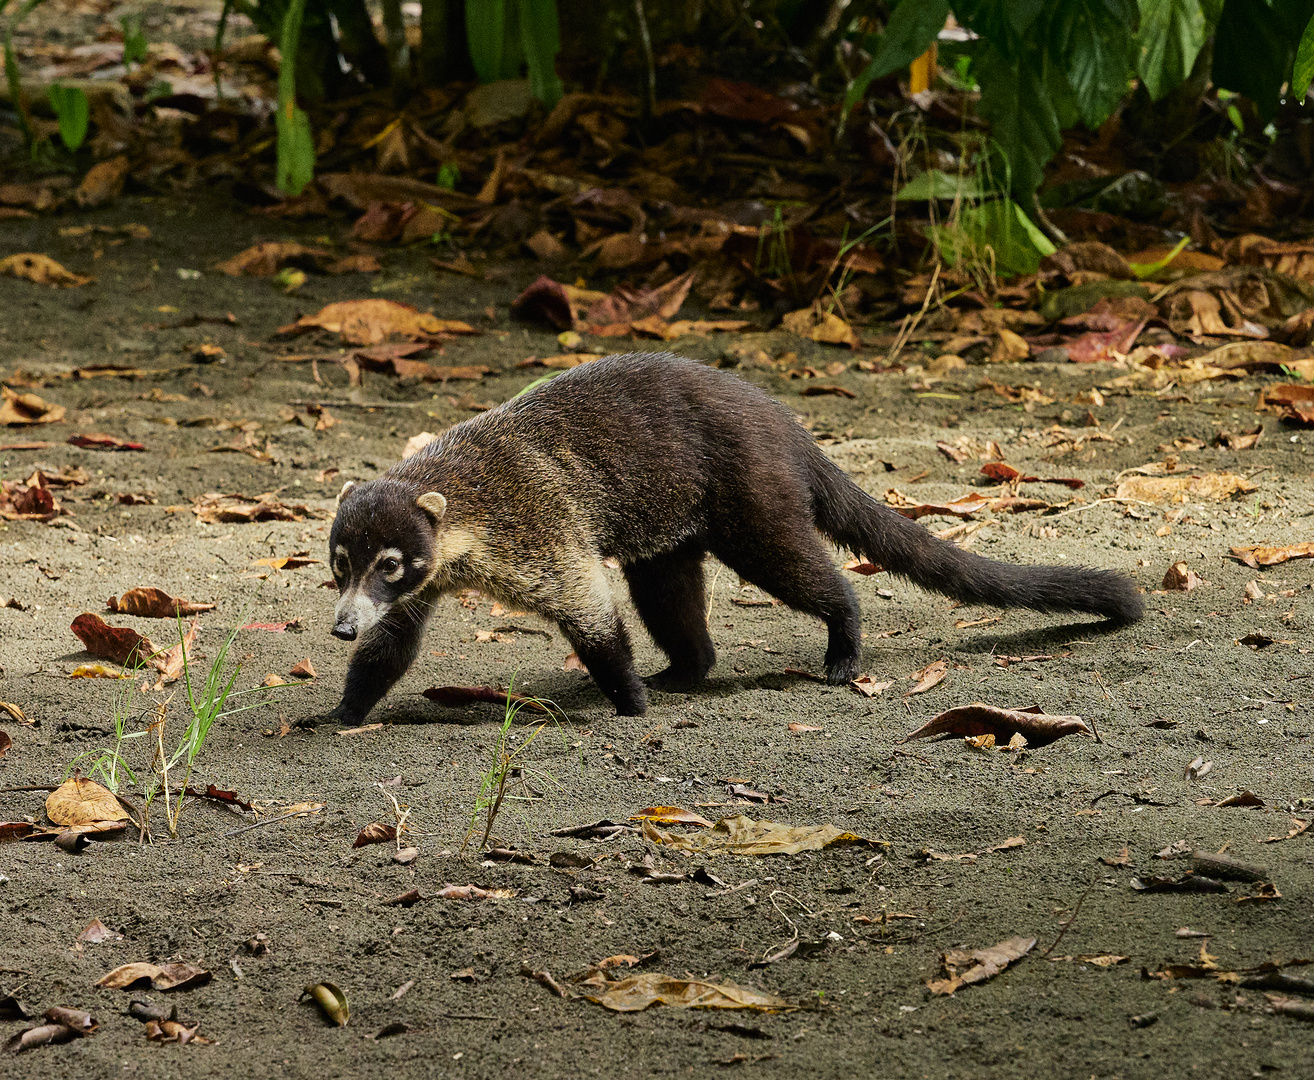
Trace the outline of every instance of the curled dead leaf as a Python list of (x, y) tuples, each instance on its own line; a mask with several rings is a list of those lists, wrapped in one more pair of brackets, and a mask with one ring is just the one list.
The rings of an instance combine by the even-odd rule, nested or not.
[(70, 272), (54, 259), (46, 255), (38, 253), (19, 253), (0, 259), (0, 274), (28, 280), (35, 283), (61, 287), (76, 287), (84, 285), (95, 279)]
[(947, 735), (966, 737), (992, 734), (999, 738), (1009, 738), (1019, 732), (1033, 748), (1045, 746), (1067, 735), (1077, 733), (1092, 735), (1090, 729), (1078, 716), (1045, 714), (1036, 706), (1020, 709), (1007, 709), (977, 702), (943, 712), (905, 737), (904, 741)]
[(685, 979), (657, 973), (644, 973), (613, 982), (603, 982), (601, 986), (591, 983), (584, 984), (578, 992), (586, 999), (613, 1011), (622, 1012), (642, 1011), (655, 1004), (678, 1008), (747, 1009), (762, 1011), (775, 1011), (791, 1008), (787, 1001), (774, 995), (734, 984)]
[(992, 978), (1029, 953), (1037, 939), (1018, 936), (1006, 940), (994, 946), (972, 952), (954, 950), (944, 954), (942, 961), (946, 978), (939, 980), (931, 980), (927, 982), (928, 989), (935, 995), (950, 995), (963, 986), (983, 982)]
[(659, 824), (678, 824), (695, 825), (710, 828), (713, 823), (695, 812), (676, 806), (653, 806), (641, 810), (630, 816), (629, 820), (636, 821), (649, 821)]
[(337, 1026), (344, 1027), (349, 1023), (350, 1007), (345, 993), (332, 983), (322, 982), (304, 987), (302, 995), (311, 997), (319, 1007), (327, 1019)]
[(114, 613), (151, 618), (173, 618), (203, 613), (214, 609), (216, 605), (212, 603), (196, 603), (172, 597), (161, 589), (150, 587), (138, 587), (126, 591), (119, 597), (110, 597), (106, 603), (107, 608)]
[(119, 966), (109, 972), (95, 984), (99, 988), (126, 989), (141, 981), (149, 981), (152, 988), (158, 991), (188, 990), (205, 985), (211, 980), (211, 973), (198, 966), (184, 962), (177, 962), (160, 965), (144, 962), (137, 962)]
[(447, 320), (422, 312), (410, 305), (390, 300), (374, 298), (329, 304), (313, 315), (303, 316), (294, 323), (280, 328), (276, 333), (287, 334), (318, 328), (339, 334), (345, 343), (360, 345), (376, 345), (393, 336), (416, 338), (433, 338), (445, 335), (478, 333), (473, 327), (460, 320)]
[(361, 829), (352, 845), (353, 849), (374, 844), (392, 842), (396, 837), (396, 828), (392, 825), (377, 822), (373, 822)]

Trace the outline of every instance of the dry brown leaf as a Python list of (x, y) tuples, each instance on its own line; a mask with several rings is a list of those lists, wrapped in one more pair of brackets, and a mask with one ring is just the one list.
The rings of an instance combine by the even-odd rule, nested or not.
[(510, 889), (484, 889), (474, 885), (459, 886), (448, 884), (433, 894), (434, 898), (441, 899), (472, 901), (491, 899), (510, 899), (516, 895), (516, 890)]
[(267, 493), (253, 497), (213, 492), (198, 496), (194, 501), (193, 511), (201, 521), (209, 524), (268, 521), (273, 520), (299, 522), (308, 517), (322, 518), (327, 516), (326, 512), (308, 507), (304, 504), (285, 504), (272, 493)]
[(1179, 561), (1170, 566), (1163, 579), (1161, 588), (1166, 591), (1192, 591), (1202, 583), (1202, 579), (1183, 561)]
[(153, 618), (173, 618), (208, 612), (217, 606), (212, 603), (195, 603), (172, 597), (161, 589), (150, 587), (139, 587), (127, 590), (121, 597), (111, 597), (106, 601), (108, 610), (120, 614)]
[(991, 499), (983, 495), (972, 493), (963, 495), (947, 503), (937, 504), (920, 503), (910, 498), (897, 489), (890, 488), (885, 492), (886, 503), (905, 516), (915, 520), (925, 516), (937, 515), (966, 518), (989, 506)]
[(910, 690), (905, 692), (905, 696), (924, 693), (940, 683), (947, 677), (948, 670), (947, 661), (942, 659), (933, 662), (917, 672), (907, 677), (911, 680), (917, 680), (917, 684)]
[(96, 658), (111, 660), (122, 665), (132, 665), (143, 664), (160, 652), (159, 648), (147, 638), (128, 627), (112, 627), (94, 613), (83, 613), (74, 620), (70, 628), (83, 644), (86, 651)]
[(884, 681), (878, 681), (870, 675), (861, 675), (850, 681), (849, 685), (867, 697), (877, 696), (894, 684), (894, 680)]
[(314, 678), (318, 676), (311, 659), (308, 657), (297, 663), (289, 670), (289, 674), (295, 677), (302, 678)]
[(92, 282), (94, 278), (70, 272), (55, 260), (43, 254), (35, 253), (19, 253), (0, 259), (0, 274), (25, 279), (35, 283), (63, 287), (77, 287)]
[(326, 249), (307, 246), (296, 242), (267, 242), (254, 245), (216, 266), (217, 270), (229, 276), (272, 276), (285, 267), (294, 266), (304, 269), (320, 269), (337, 260), (337, 256)]
[(75, 776), (51, 792), (46, 801), (46, 814), (54, 824), (69, 826), (103, 822), (123, 821), (128, 819), (128, 815), (112, 792), (101, 785), (85, 777)]
[(122, 940), (123, 935), (113, 931), (106, 927), (99, 918), (93, 918), (78, 935), (76, 941), (93, 944), (103, 943), (108, 940)]
[(833, 844), (885, 845), (884, 841), (872, 840), (832, 825), (814, 826), (794, 826), (768, 821), (759, 821), (740, 815), (720, 819), (711, 829), (693, 834), (664, 833), (648, 821), (642, 823), (643, 836), (649, 841), (679, 850), (696, 851), (711, 855), (720, 854), (752, 855), (791, 854), (822, 849)]
[(1277, 384), (1266, 388), (1261, 392), (1257, 406), (1258, 410), (1274, 412), (1284, 420), (1304, 424), (1314, 424), (1314, 386), (1294, 384)]
[(1257, 569), (1264, 566), (1276, 565), (1292, 559), (1314, 558), (1314, 542), (1305, 542), (1282, 546), (1252, 545), (1231, 548), (1231, 554), (1250, 567)]
[(15, 392), (7, 386), (0, 386), (0, 395), (4, 396), (0, 403), (0, 423), (12, 426), (51, 423), (62, 421), (66, 414), (65, 406), (46, 402), (36, 394)]
[(960, 987), (989, 980), (1029, 953), (1037, 939), (1018, 936), (1008, 939), (994, 946), (969, 953), (962, 951), (951, 951), (944, 954), (943, 963), (946, 978), (939, 980), (928, 980), (927, 985), (933, 995), (951, 995)]
[(1031, 747), (1041, 747), (1073, 733), (1093, 734), (1079, 716), (1043, 714), (1038, 705), (1023, 709), (1007, 709), (976, 702), (943, 712), (905, 737), (904, 741), (946, 735), (969, 737), (990, 733), (999, 738), (1009, 738), (1016, 733), (1023, 735)]
[(999, 363), (1018, 362), (1028, 359), (1030, 355), (1030, 347), (1026, 340), (1014, 331), (1001, 327), (998, 331), (996, 340), (989, 357), (990, 363)]
[(835, 312), (824, 310), (820, 304), (788, 313), (781, 320), (782, 329), (818, 343), (840, 345), (855, 349), (861, 347), (861, 339), (851, 326)]
[(90, 168), (74, 193), (80, 207), (91, 208), (106, 205), (119, 197), (131, 168), (131, 162), (127, 155), (119, 154), (113, 158), (97, 163)]
[(613, 1011), (636, 1013), (658, 1003), (677, 1008), (748, 1009), (763, 1011), (775, 1011), (791, 1008), (788, 1002), (774, 995), (729, 983), (717, 983), (679, 978), (657, 973), (646, 973), (603, 984), (584, 983), (579, 992), (586, 999)]
[(150, 980), (151, 988), (160, 991), (172, 991), (176, 989), (192, 989), (203, 986), (210, 981), (210, 972), (193, 964), (180, 962), (164, 964), (140, 963), (123, 964), (104, 975), (96, 985), (102, 989), (126, 989), (143, 980)]
[(459, 320), (444, 320), (397, 301), (376, 298), (372, 299), (339, 302), (328, 305), (315, 314), (304, 316), (295, 322), (278, 330), (280, 335), (318, 328), (339, 334), (345, 343), (360, 345), (378, 344), (395, 335), (416, 338), (433, 338), (441, 335), (478, 333), (468, 324)]
[(375, 844), (393, 842), (396, 838), (396, 830), (395, 826), (378, 822), (373, 822), (362, 828), (353, 842), (352, 849)]
[(1277, 836), (1278, 835), (1270, 836), (1257, 842), (1264, 843), (1275, 843), (1290, 839), (1303, 833), (1310, 827), (1312, 821), (1293, 817), (1291, 820), (1291, 827), (1285, 835)]
[(1179, 476), (1130, 476), (1120, 481), (1114, 497), (1152, 503), (1180, 503), (1189, 499), (1223, 501), (1237, 494), (1247, 494), (1256, 490), (1258, 486), (1242, 476), (1226, 472)]
[(635, 814), (630, 816), (629, 820), (636, 821), (650, 821), (655, 823), (668, 825), (679, 824), (695, 825), (709, 828), (713, 826), (712, 822), (694, 812), (678, 806), (652, 806), (639, 811)]
[(438, 438), (437, 434), (426, 431), (422, 431), (408, 439), (403, 449), (401, 457), (403, 460), (412, 456)]

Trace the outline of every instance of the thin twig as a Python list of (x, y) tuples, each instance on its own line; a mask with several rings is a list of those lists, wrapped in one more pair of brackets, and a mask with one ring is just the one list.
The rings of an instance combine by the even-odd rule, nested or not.
[(311, 811), (300, 810), (291, 813), (249, 824), (230, 831), (224, 834), (225, 839), (263, 826), (287, 820), (291, 818), (308, 815)]
[(1095, 884), (1095, 880), (1093, 877), (1079, 899), (1070, 918), (1065, 922), (1054, 941), (1046, 951), (1041, 954), (1041, 958), (1047, 958), (1054, 950), (1065, 935), (1078, 916), (1085, 899)]
[(26, 785), (22, 786), (17, 786), (0, 788), (0, 794), (36, 791), (52, 792), (58, 789), (58, 785)]
[(941, 264), (937, 262), (929, 285), (920, 309), (910, 322), (906, 320), (891, 351), (885, 358), (885, 363), (893, 363), (897, 358), (923, 318), (930, 305), (940, 274)]
[(1146, 501), (1128, 498), (1112, 497), (1103, 497), (1094, 502), (1075, 507), (1049, 515), (1043, 515), (1048, 519), (1053, 519), (1084, 511), (1099, 505), (1109, 503), (1123, 503), (1154, 507), (1158, 504)]

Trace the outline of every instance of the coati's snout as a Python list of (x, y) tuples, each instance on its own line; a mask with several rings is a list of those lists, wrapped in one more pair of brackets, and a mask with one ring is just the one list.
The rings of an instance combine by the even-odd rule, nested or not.
[(443, 497), (431, 492), (418, 495), (412, 488), (394, 481), (383, 480), (360, 484), (348, 482), (339, 498), (339, 507), (330, 534), (330, 565), (340, 593), (331, 634), (344, 641), (356, 641), (385, 619), (394, 606), (421, 591), (432, 575), (435, 518), (442, 517), (436, 502)]

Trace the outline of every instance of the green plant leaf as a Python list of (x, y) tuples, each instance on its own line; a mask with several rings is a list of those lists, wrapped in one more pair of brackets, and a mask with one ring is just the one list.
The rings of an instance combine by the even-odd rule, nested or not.
[(68, 150), (77, 151), (84, 141), (89, 127), (89, 103), (85, 92), (78, 88), (66, 87), (56, 82), (51, 84), (48, 90), (48, 98), (56, 115), (61, 139)]
[(519, 15), (521, 38), (528, 68), (532, 95), (550, 110), (562, 97), (563, 87), (555, 69), (556, 56), (560, 48), (559, 28), (556, 0), (519, 0)]
[(971, 175), (955, 176), (938, 169), (931, 169), (909, 180), (895, 195), (897, 201), (951, 200), (959, 198), (975, 200), (983, 196), (977, 177)]
[(120, 24), (123, 34), (123, 64), (142, 63), (148, 58), (148, 41), (142, 29), (140, 16), (136, 14), (120, 18)]
[(1011, 56), (987, 41), (978, 58), (979, 81), (983, 89), (978, 110), (990, 122), (992, 137), (1005, 161), (1009, 189), (1024, 203), (1029, 203), (1043, 176), (1043, 167), (1061, 147), (1060, 129), (1053, 103), (1045, 88), (1044, 57), (1033, 50), (1021, 56)]
[(277, 144), (276, 183), (279, 189), (290, 195), (300, 194), (313, 178), (315, 159), (314, 139), (308, 116), (296, 104), (296, 61), (306, 0), (291, 0), (283, 20), (280, 41), (280, 60), (278, 84), (278, 107), (276, 115)]
[(1226, 0), (1216, 29), (1212, 73), (1214, 84), (1245, 95), (1254, 102), (1262, 119), (1269, 120), (1275, 115), (1281, 88), (1291, 73), (1297, 46), (1303, 39), (1303, 32), (1314, 14), (1314, 0)]
[(1212, 28), (1209, 14), (1201, 0), (1139, 0), (1140, 24), (1136, 39), (1137, 53), (1137, 72), (1152, 100), (1157, 101), (1187, 78)]
[(890, 74), (908, 65), (925, 51), (936, 39), (950, 11), (948, 0), (903, 0), (894, 10), (883, 34), (879, 37), (870, 63), (851, 84), (846, 93), (843, 109), (844, 116), (864, 96), (872, 81)]
[(1311, 82), (1314, 78), (1314, 18), (1311, 18), (1302, 35), (1297, 49), (1291, 82), (1291, 94), (1299, 102), (1303, 102), (1307, 94)]
[(1104, 122), (1126, 93), (1132, 64), (1132, 39), (1130, 31), (1137, 15), (1134, 0), (1068, 0), (1057, 6), (1052, 26), (1054, 59), (1065, 68), (1083, 122), (1092, 130)]
[(503, 56), (506, 34), (506, 0), (465, 0), (467, 40), (471, 58), (479, 83), (485, 84), (501, 79), (503, 70)]
[(968, 260), (990, 261), (998, 273), (1010, 276), (1035, 272), (1043, 256), (1054, 253), (1055, 247), (1011, 199), (993, 199), (964, 211), (957, 224), (927, 227), (927, 233), (943, 259), (952, 266)]

